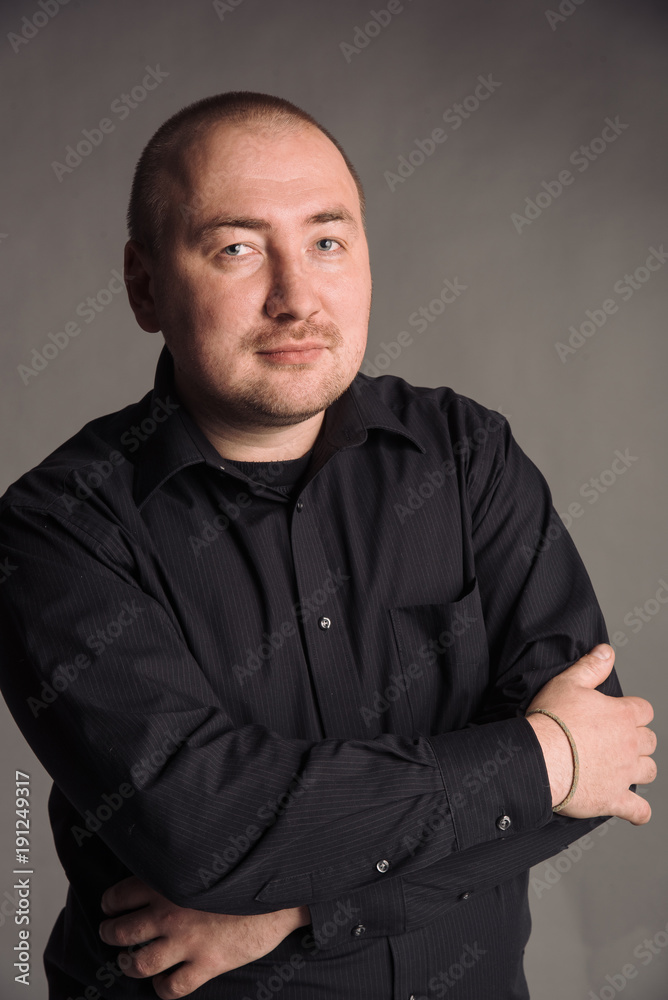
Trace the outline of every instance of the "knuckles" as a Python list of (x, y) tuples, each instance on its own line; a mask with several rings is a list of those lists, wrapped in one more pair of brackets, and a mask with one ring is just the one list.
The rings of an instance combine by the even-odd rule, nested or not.
[(154, 984), (154, 989), (160, 1000), (178, 1000), (194, 990), (198, 984), (189, 985), (180, 979), (178, 986), (168, 981), (158, 984)]
[(650, 783), (654, 781), (658, 773), (658, 769), (655, 761), (648, 757), (648, 774), (647, 781), (642, 783)]
[(136, 976), (143, 978), (151, 976), (162, 970), (156, 967), (156, 960), (147, 956), (143, 956), (139, 953), (133, 957), (131, 965), (129, 967)]
[(147, 927), (143, 924), (133, 924), (130, 928), (121, 923), (113, 929), (110, 943), (122, 946), (123, 947), (139, 943), (143, 941), (148, 941), (152, 936)]

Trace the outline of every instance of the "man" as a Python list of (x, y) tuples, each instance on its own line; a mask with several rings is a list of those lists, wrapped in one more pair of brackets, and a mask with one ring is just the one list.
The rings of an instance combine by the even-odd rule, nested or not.
[(44, 955), (52, 1000), (161, 996), (322, 998), (527, 997), (521, 957), (529, 934), (527, 871), (614, 814), (637, 824), (648, 822), (651, 808), (630, 786), (654, 780), (652, 708), (643, 698), (621, 697), (603, 620), (584, 567), (552, 506), (545, 480), (516, 444), (504, 417), (446, 388), (415, 388), (399, 378), (361, 375), (372, 294), (362, 188), (349, 160), (327, 131), (294, 105), (267, 95), (233, 92), (196, 103), (164, 123), (142, 155), (132, 187), (125, 268), (130, 303), (141, 328), (165, 335), (153, 390), (135, 405), (93, 421), (9, 489), (2, 501), (0, 542), (16, 569), (2, 587), (2, 688), (17, 722), (54, 780), (50, 809), (56, 845), (72, 888)]

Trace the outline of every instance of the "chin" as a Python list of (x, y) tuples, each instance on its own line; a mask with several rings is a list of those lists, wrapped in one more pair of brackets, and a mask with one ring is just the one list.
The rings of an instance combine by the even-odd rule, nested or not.
[(264, 391), (259, 387), (254, 391), (241, 394), (238, 401), (246, 412), (260, 418), (268, 425), (278, 426), (299, 423), (315, 416), (324, 410), (343, 394), (355, 375), (350, 378), (329, 379), (324, 385), (297, 387), (293, 387), (292, 392), (287, 386), (282, 389), (276, 388), (271, 391)]

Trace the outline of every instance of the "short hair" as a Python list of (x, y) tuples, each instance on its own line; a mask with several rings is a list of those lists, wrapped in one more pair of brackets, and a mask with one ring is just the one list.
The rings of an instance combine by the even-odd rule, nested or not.
[(285, 99), (272, 95), (249, 91), (230, 91), (200, 99), (182, 108), (161, 125), (145, 146), (135, 168), (127, 216), (128, 236), (143, 244), (156, 257), (161, 254), (163, 247), (164, 221), (170, 208), (161, 176), (166, 164), (184, 148), (217, 124), (251, 125), (275, 134), (296, 132), (307, 126), (314, 126), (331, 141), (341, 154), (357, 188), (363, 225), (365, 226), (365, 197), (360, 177), (341, 145), (328, 130), (307, 112)]

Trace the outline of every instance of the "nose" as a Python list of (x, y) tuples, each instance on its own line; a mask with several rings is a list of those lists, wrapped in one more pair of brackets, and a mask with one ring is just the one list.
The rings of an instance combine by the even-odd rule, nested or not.
[(313, 278), (305, 273), (300, 259), (286, 256), (275, 262), (272, 272), (271, 286), (265, 301), (265, 310), (268, 316), (276, 319), (281, 318), (299, 320), (308, 320), (321, 310), (321, 304), (313, 283)]

